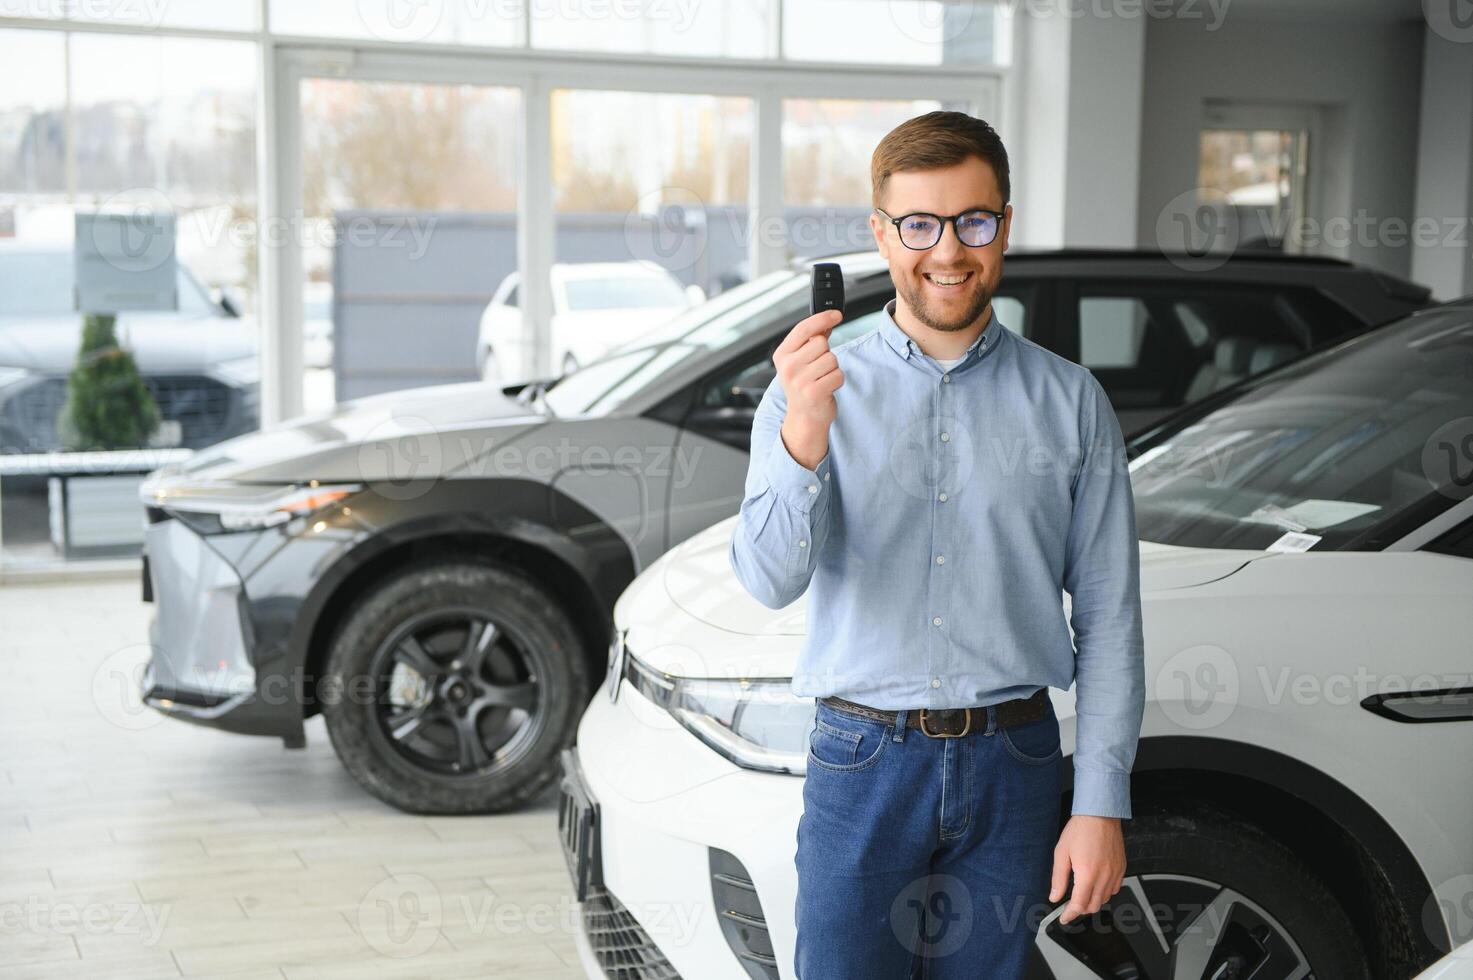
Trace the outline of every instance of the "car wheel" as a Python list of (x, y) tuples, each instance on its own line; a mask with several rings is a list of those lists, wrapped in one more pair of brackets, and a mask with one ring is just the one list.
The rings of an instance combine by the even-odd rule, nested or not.
[(590, 684), (578, 634), (563, 607), (541, 587), (505, 567), (470, 560), (412, 566), (367, 592), (353, 607), (335, 637), (319, 692), (332, 745), (349, 773), (372, 794), (401, 809), (417, 813), (450, 814), (485, 813), (516, 809), (536, 797), (556, 778), (559, 750), (571, 743)]
[(1317, 875), (1290, 850), (1255, 827), (1203, 806), (1182, 812), (1146, 812), (1125, 823), (1128, 871), (1118, 892), (1095, 914), (1060, 925), (1061, 903), (1041, 919), (1027, 980), (1094, 980), (1099, 977), (1164, 980), (1187, 977), (1205, 980), (1369, 980), (1368, 962), (1347, 915)]

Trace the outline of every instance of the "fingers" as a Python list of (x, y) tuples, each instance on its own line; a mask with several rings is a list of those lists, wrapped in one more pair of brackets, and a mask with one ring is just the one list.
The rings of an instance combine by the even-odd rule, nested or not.
[(826, 310), (812, 315), (800, 321), (776, 349), (775, 354), (785, 354), (796, 350), (811, 338), (828, 332), (842, 320), (842, 313), (837, 310)]
[(831, 351), (824, 351), (815, 357), (812, 361), (797, 368), (793, 375), (793, 379), (800, 384), (819, 379), (838, 368), (838, 361), (836, 355)]
[[(1074, 885), (1069, 901), (1060, 917), (1060, 923), (1067, 923), (1077, 917), (1098, 912), (1118, 891), (1123, 881), (1123, 875), (1112, 868), (1074, 867)], [(1058, 883), (1056, 863), (1054, 888), (1050, 891), (1050, 901), (1057, 901), (1061, 894)]]
[(1049, 895), (1049, 902), (1059, 901), (1065, 894), (1068, 887), (1071, 864), (1068, 851), (1061, 842), (1055, 849), (1053, 870)]

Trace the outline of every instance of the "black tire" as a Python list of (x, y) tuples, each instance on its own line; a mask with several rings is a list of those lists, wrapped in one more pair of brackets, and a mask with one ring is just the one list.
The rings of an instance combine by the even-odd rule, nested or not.
[[(588, 671), (578, 634), (564, 608), (542, 588), (507, 567), (465, 559), (414, 565), (378, 583), (355, 603), (333, 639), (319, 694), (332, 746), (347, 770), (370, 793), (404, 811), (426, 814), (476, 814), (518, 809), (539, 796), (557, 776), (560, 749), (572, 743), (589, 691)], [(407, 667), (409, 662), (427, 665), (423, 671)]]
[[(1074, 977), (1106, 976), (1150, 980), (1173, 976), (1164, 956), (1145, 960), (1130, 947), (1153, 954), (1160, 943), (1126, 940), (1110, 923), (1112, 914), (1142, 933), (1149, 932), (1146, 908), (1167, 909), (1160, 921), (1174, 948), (1194, 917), (1208, 925), (1213, 959), (1203, 978), (1283, 980), (1304, 962), (1315, 980), (1370, 980), (1369, 963), (1346, 913), (1318, 875), (1294, 853), (1253, 824), (1236, 819), (1208, 805), (1185, 802), (1170, 809), (1138, 806), (1136, 818), (1124, 823), (1127, 857), (1126, 877), (1122, 887), (1097, 914), (1060, 926), (1056, 920), (1062, 901), (1044, 918), (1038, 933), (1038, 951), (1028, 973), (1029, 980), (1070, 980)], [(1058, 966), (1066, 952), (1082, 959), (1080, 972)], [(1088, 972), (1087, 962), (1099, 972)]]

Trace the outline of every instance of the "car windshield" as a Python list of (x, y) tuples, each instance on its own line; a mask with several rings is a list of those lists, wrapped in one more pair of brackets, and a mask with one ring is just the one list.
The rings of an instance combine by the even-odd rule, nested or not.
[(684, 308), (688, 302), (684, 290), (678, 281), (662, 275), (634, 275), (622, 277), (575, 278), (565, 280), (564, 286), (569, 310), (595, 310), (649, 308)]
[(1373, 528), (1434, 500), (1454, 501), (1470, 494), (1469, 447), (1473, 445), (1473, 311), (1465, 307), (1426, 312), (1363, 334), (1260, 377), (1228, 401), (1178, 429), (1136, 444), (1142, 452), (1129, 464), (1141, 539), (1184, 546), (1249, 549), (1328, 550), (1341, 547)]
[(790, 313), (802, 313), (798, 301), (806, 298), (807, 278), (786, 270), (780, 270), (728, 290), (610, 352), (603, 357), (559, 379), (546, 391), (546, 404), (558, 416), (608, 413), (613, 411), (674, 370), (695, 359), (745, 342), (749, 337)]
[[(28, 251), (0, 251), (0, 316), (63, 316), (73, 313), (74, 257), (70, 250)], [(203, 289), (181, 264), (176, 266), (179, 312), (183, 314), (202, 315), (218, 314), (218, 310)]]

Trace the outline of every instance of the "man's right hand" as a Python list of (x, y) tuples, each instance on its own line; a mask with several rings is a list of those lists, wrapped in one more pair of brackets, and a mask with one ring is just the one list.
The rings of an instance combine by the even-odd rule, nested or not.
[(827, 310), (812, 315), (799, 322), (776, 349), (773, 359), (787, 402), (787, 410), (782, 427), (782, 440), (795, 460), (808, 469), (814, 469), (828, 452), (828, 430), (836, 417), (837, 405), (834, 393), (843, 383), (843, 374), (828, 344), (829, 333), (843, 318), (838, 310)]

